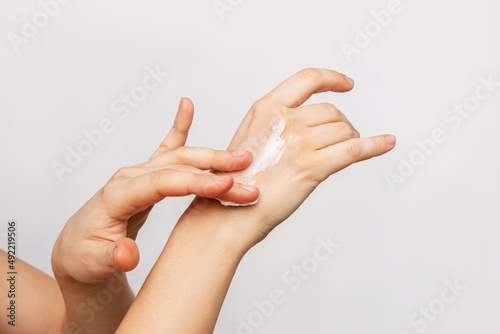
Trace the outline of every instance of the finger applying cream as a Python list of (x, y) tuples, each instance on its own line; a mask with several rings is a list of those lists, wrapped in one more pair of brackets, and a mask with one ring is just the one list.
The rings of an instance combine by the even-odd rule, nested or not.
[[(262, 142), (257, 149), (257, 153), (252, 163), (238, 175), (234, 175), (235, 182), (241, 183), (243, 185), (253, 186), (256, 182), (254, 178), (258, 173), (265, 171), (269, 168), (278, 164), (286, 148), (286, 140), (282, 136), (285, 129), (285, 121), (281, 119), (276, 119), (271, 122), (269, 133), (262, 137)], [(240, 204), (228, 201), (219, 200), (223, 206), (249, 206), (258, 203), (258, 199), (252, 203)]]

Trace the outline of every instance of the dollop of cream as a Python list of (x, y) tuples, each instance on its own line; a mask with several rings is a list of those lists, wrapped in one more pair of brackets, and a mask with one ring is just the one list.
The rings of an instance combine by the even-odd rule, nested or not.
[[(279, 119), (273, 123), (270, 133), (265, 144), (249, 166), (245, 169), (239, 177), (235, 178), (235, 181), (244, 184), (251, 185), (255, 185), (256, 181), (254, 180), (254, 176), (270, 167), (275, 166), (280, 160), (286, 148), (285, 143), (286, 143), (285, 139), (281, 137), (285, 129), (285, 120)], [(258, 202), (258, 198), (255, 202), (246, 204), (239, 204), (232, 202), (220, 201), (222, 205), (229, 206), (248, 206), (256, 204)]]
[(242, 207), (251, 206), (255, 204), (259, 201), (260, 197), (259, 195), (259, 198), (253, 202), (249, 203), (241, 204), (229, 201), (223, 201), (218, 199), (221, 204), (225, 206)]

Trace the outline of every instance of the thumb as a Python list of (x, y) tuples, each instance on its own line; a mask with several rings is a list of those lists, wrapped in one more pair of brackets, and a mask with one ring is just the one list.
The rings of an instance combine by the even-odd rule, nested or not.
[(127, 238), (123, 238), (116, 241), (111, 245), (109, 246), (107, 254), (107, 263), (112, 267), (118, 272), (127, 272), (132, 270), (138, 265), (140, 256), (138, 247), (134, 240)]

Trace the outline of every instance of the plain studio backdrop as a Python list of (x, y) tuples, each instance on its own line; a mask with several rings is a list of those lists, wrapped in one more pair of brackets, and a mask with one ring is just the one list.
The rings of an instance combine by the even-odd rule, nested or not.
[[(218, 322), (216, 333), (341, 333), (345, 334), (496, 333), (500, 331), (500, 242), (499, 181), (500, 31), (500, 2), (491, 0), (262, 1), (252, 0), (192, 1), (124, 0), (96, 1), (3, 1), (0, 5), (0, 90), (1, 190), (0, 194), (1, 248), (6, 249), (7, 220), (18, 221), (18, 256), (51, 275), (50, 258), (52, 246), (65, 222), (121, 167), (145, 161), (170, 129), (181, 96), (193, 98), (196, 114), (188, 145), (224, 149), (251, 105), (287, 77), (306, 67), (332, 68), (355, 78), (356, 88), (347, 94), (323, 93), (306, 103), (331, 102), (344, 112), (364, 137), (391, 132), (399, 138), (396, 149), (388, 155), (349, 167), (324, 182), (292, 217), (246, 255), (234, 278)], [(192, 198), (169, 198), (156, 206), (138, 238), (142, 262), (129, 275), (131, 286), (137, 292), (160, 253), (174, 225)], [(325, 258), (315, 258), (315, 249), (330, 240), (339, 245)], [(148, 91), (140, 86), (149, 72), (159, 72), (156, 85)], [(133, 95), (134, 108), (124, 105), (122, 94)], [(270, 300), (281, 293), (279, 302)]]

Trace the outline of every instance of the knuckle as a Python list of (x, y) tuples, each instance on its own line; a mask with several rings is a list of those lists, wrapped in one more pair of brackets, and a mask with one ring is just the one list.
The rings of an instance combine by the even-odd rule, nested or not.
[(112, 199), (115, 193), (115, 189), (117, 189), (119, 182), (118, 182), (115, 180), (111, 179), (101, 188), (100, 193), (101, 194), (103, 199), (107, 200)]
[(264, 113), (268, 110), (269, 106), (269, 103), (264, 99), (266, 98), (261, 98), (263, 99), (258, 100), (252, 105), (251, 110), (255, 113), (259, 114)]
[(200, 175), (198, 183), (199, 182), (203, 184), (202, 191), (204, 197), (205, 197), (211, 198), (217, 196), (219, 193), (217, 185), (213, 182), (207, 182), (208, 177), (205, 175)]
[(212, 168), (217, 169), (226, 170), (232, 170), (236, 168), (241, 161), (242, 160), (235, 156), (230, 152), (228, 151), (219, 151), (213, 150), (212, 153), (211, 162)]
[(251, 114), (257, 119), (261, 119), (267, 118), (272, 115), (274, 115), (284, 118), (288, 113), (289, 115), (289, 110), (285, 107), (278, 104), (269, 97), (264, 97), (253, 104), (250, 110)]
[(317, 172), (315, 173), (307, 173), (305, 177), (304, 178), (305, 186), (307, 186), (308, 187), (310, 192), (312, 192), (326, 177)]
[(298, 133), (288, 138), (286, 147), (298, 147), (299, 145), (303, 145), (307, 140), (307, 139), (305, 135), (301, 133)]
[(176, 148), (174, 152), (174, 155), (177, 161), (179, 162), (183, 162), (187, 153), (187, 147), (183, 146), (179, 146), (181, 147)]
[(318, 81), (321, 77), (321, 73), (318, 69), (314, 68), (307, 68), (305, 69), (304, 69), (299, 72), (299, 76), (304, 79), (311, 81)]
[(348, 145), (346, 149), (346, 153), (349, 157), (353, 159), (357, 159), (361, 157), (362, 151), (362, 147), (360, 142), (356, 140), (355, 141), (351, 141)]
[(333, 104), (329, 103), (324, 103), (324, 106), (327, 111), (335, 116), (337, 116), (341, 113), (339, 111)]
[(163, 169), (165, 170), (160, 170), (155, 172), (150, 175), (151, 179), (150, 179), (153, 184), (159, 184), (166, 175), (171, 172), (170, 169)]
[(198, 172), (201, 170), (197, 168), (189, 165), (170, 165), (168, 169), (171, 172), (175, 170), (175, 171), (188, 172)]
[(219, 170), (232, 171), (242, 168), (238, 168), (242, 165), (243, 160), (233, 156), (229, 153), (224, 154), (225, 157), (220, 160), (220, 164), (223, 167)]
[(341, 122), (337, 125), (339, 126), (339, 130), (343, 136), (349, 138), (353, 138), (355, 135), (354, 129), (348, 124), (344, 122)]
[(166, 137), (158, 147), (156, 151), (162, 153), (168, 152), (169, 151), (168, 146), (168, 142)]
[(285, 110), (286, 111), (281, 111), (277, 113), (277, 116), (281, 119), (285, 121), (285, 128), (290, 128), (297, 124), (301, 122), (301, 118), (295, 113)]
[(164, 196), (168, 193), (163, 190), (161, 185), (165, 185), (168, 181), (167, 176), (173, 172), (173, 170), (169, 168), (166, 169), (157, 171), (150, 174), (149, 179), (144, 180), (144, 182), (148, 182), (153, 184), (154, 186), (155, 184), (154, 191), (155, 193), (161, 196)]
[(227, 155), (228, 154), (224, 151), (210, 150), (210, 155), (209, 155), (211, 163), (215, 163), (224, 161)]
[(167, 171), (163, 170), (162, 170), (151, 173), (146, 177), (148, 178), (142, 178), (140, 182), (144, 185), (149, 184), (155, 185), (152, 189), (150, 194), (158, 195), (162, 195), (161, 185), (165, 183), (164, 180), (165, 174), (166, 176)]
[(132, 173), (133, 167), (124, 167), (120, 168), (113, 174), (112, 179), (127, 177), (129, 177)]
[(385, 145), (379, 138), (373, 138), (370, 140), (372, 140), (375, 151), (374, 153), (380, 152), (384, 151), (386, 146)]

